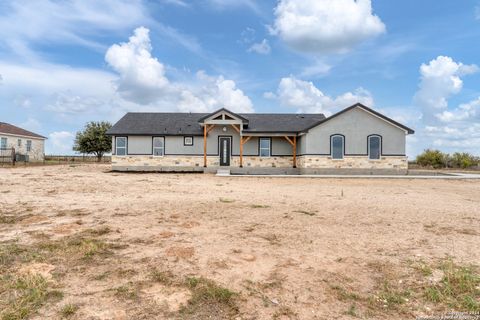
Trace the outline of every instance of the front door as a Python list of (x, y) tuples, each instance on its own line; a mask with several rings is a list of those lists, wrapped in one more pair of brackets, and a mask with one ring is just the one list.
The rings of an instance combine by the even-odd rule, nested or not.
[(220, 161), (220, 166), (230, 166), (231, 150), (231, 138), (227, 137), (220, 137), (219, 140)]

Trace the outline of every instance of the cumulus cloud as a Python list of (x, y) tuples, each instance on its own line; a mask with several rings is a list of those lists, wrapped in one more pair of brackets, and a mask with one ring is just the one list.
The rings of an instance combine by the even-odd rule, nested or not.
[(253, 106), (249, 97), (244, 94), (242, 90), (238, 89), (234, 81), (225, 79), (223, 76), (215, 77), (210, 76), (200, 70), (197, 74), (198, 85), (187, 90), (183, 90), (181, 93), (181, 98), (178, 104), (178, 110), (186, 112), (207, 112), (224, 107), (235, 112), (242, 112), (246, 113), (253, 112)]
[(359, 88), (353, 92), (347, 92), (336, 97), (331, 97), (326, 95), (311, 82), (300, 80), (290, 76), (281, 79), (276, 94), (269, 92), (265, 93), (263, 97), (278, 99), (283, 106), (296, 108), (300, 113), (324, 113), (328, 115), (339, 110), (359, 102), (369, 106), (373, 106), (374, 102), (370, 93), (363, 88)]
[(478, 71), (477, 65), (466, 65), (454, 61), (451, 57), (443, 56), (439, 56), (432, 60), (427, 64), (421, 64), (420, 71), (421, 78), (419, 88), (414, 98), (416, 105), (422, 109), (425, 123), (435, 123), (440, 115), (448, 108), (448, 100), (451, 96), (459, 93), (463, 86), (463, 81), (461, 77)]
[(370, 0), (306, 0), (302, 1), (290, 0), (280, 0), (275, 10), (276, 19), (272, 28), (272, 33), (276, 34), (288, 45), (296, 51), (319, 54), (345, 52), (361, 42), (379, 35), (386, 31), (386, 27), (379, 17), (373, 14)]
[(420, 68), (420, 82), (419, 89), (414, 97), (415, 103), (422, 113), (422, 123), (425, 127), (417, 131), (420, 141), (428, 147), (436, 147), (450, 152), (462, 150), (478, 154), (480, 146), (480, 97), (452, 108), (449, 104), (449, 99), (463, 90), (463, 76), (479, 71), (477, 65), (464, 65), (463, 63), (454, 61), (451, 57), (440, 56), (426, 64), (422, 64)]
[(115, 82), (117, 91), (124, 99), (136, 103), (164, 108), (176, 108), (181, 111), (200, 112), (212, 111), (217, 108), (225, 107), (238, 112), (253, 112), (253, 107), (251, 101), (237, 86), (233, 80), (226, 79), (222, 76), (214, 77), (208, 75), (202, 71), (197, 73), (195, 78), (185, 83), (170, 81), (167, 76), (164, 65), (151, 54), (152, 49), (148, 29), (141, 27), (136, 29), (127, 43), (115, 44), (110, 47), (105, 56), (107, 63), (118, 73), (119, 77)]
[(117, 90), (125, 99), (134, 101), (143, 104), (151, 103), (170, 89), (170, 84), (165, 75), (165, 68), (163, 64), (159, 62), (157, 58), (152, 57), (151, 52), (152, 49), (149, 36), (149, 30), (143, 27), (134, 30), (134, 35), (129, 38), (129, 42), (112, 45), (107, 51), (105, 57), (106, 62), (119, 74), (120, 78), (116, 82), (117, 86)]
[(248, 52), (255, 52), (259, 54), (266, 55), (267, 55), (271, 52), (271, 48), (269, 44), (267, 39), (263, 39), (260, 43), (254, 43), (248, 50)]
[(49, 134), (48, 137), (49, 138), (46, 143), (46, 153), (59, 154), (71, 154), (72, 152), (73, 144), (75, 136), (74, 133), (66, 131), (56, 131)]

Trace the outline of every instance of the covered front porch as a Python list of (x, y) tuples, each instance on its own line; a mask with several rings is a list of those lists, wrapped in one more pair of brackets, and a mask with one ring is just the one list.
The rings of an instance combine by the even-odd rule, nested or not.
[[(268, 168), (266, 167), (275, 168), (286, 167), (297, 168), (297, 133), (293, 132), (254, 132), (248, 130), (249, 121), (241, 116), (224, 109), (222, 109), (201, 119), (199, 124), (203, 126), (203, 164), (204, 168), (210, 167), (209, 162), (209, 144), (216, 143), (218, 146), (219, 167), (227, 167), (242, 168), (247, 167)], [(278, 145), (279, 139), (291, 145), (287, 151), (283, 145), (278, 155), (274, 150), (273, 147), (274, 142)], [(254, 139), (258, 139), (258, 149), (256, 153), (252, 153), (252, 146), (246, 153), (245, 150), (248, 142)], [(219, 135), (218, 132), (227, 132), (230, 127), (237, 136)], [(217, 139), (209, 136), (213, 129), (217, 129)], [(236, 144), (232, 143), (235, 139)]]

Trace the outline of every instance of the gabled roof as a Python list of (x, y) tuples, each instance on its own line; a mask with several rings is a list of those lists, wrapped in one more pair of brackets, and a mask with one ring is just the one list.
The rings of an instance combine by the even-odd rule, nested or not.
[[(209, 117), (211, 113), (128, 113), (106, 132), (110, 135), (203, 135), (203, 128), (199, 121)], [(271, 114), (245, 113), (236, 115), (248, 121), (248, 127), (244, 127), (244, 133), (285, 133), (283, 132), (295, 133), (299, 132), (325, 118), (324, 114)]]
[(409, 134), (413, 134), (414, 130), (401, 124), (398, 122), (372, 109), (367, 107), (361, 103), (357, 103), (336, 113), (331, 116), (319, 121), (311, 126), (305, 129), (305, 132), (319, 125), (339, 116), (340, 115), (349, 111), (355, 108), (360, 108), (380, 118), (389, 123), (402, 129), (408, 133)]
[(224, 112), (229, 114), (243, 121), (243, 123), (248, 123), (248, 120), (240, 115), (229, 110), (225, 108), (221, 108), (209, 114), (207, 114), (199, 119), (198, 120), (199, 122), (203, 122), (204, 120), (221, 112)]
[(32, 132), (13, 125), (4, 122), (0, 122), (0, 134), (4, 134), (16, 136), (23, 136), (41, 139), (47, 139), (47, 138), (38, 134)]

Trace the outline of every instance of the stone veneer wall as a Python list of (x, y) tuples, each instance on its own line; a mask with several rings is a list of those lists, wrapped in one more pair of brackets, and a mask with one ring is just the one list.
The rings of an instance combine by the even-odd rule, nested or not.
[[(386, 169), (399, 171), (408, 169), (407, 157), (403, 156), (393, 156), (383, 157), (379, 160), (370, 160), (365, 156), (346, 157), (342, 160), (333, 160), (328, 156), (297, 156), (297, 167), (305, 169)], [(189, 167), (194, 168), (203, 168), (203, 156), (172, 156), (156, 157), (147, 155), (113, 156), (112, 157), (112, 165), (113, 169), (120, 168), (132, 168), (132, 170), (143, 168), (155, 170), (159, 168)], [(291, 156), (271, 157), (259, 157), (243, 156), (243, 168), (292, 168), (293, 164), (293, 160)], [(219, 167), (219, 156), (207, 156), (207, 167)], [(239, 156), (233, 156), (230, 165), (233, 167), (239, 167)]]
[[(112, 166), (114, 167), (203, 167), (204, 161), (203, 156), (170, 156), (156, 157), (147, 155), (113, 156), (112, 157)], [(243, 167), (259, 167), (263, 168), (272, 167), (293, 167), (293, 162), (292, 157), (288, 156), (280, 157), (267, 157), (269, 158), (244, 156), (243, 159)], [(220, 165), (218, 156), (207, 156), (207, 166), (215, 167)], [(237, 155), (231, 158), (230, 166), (239, 167), (241, 161)]]
[(406, 156), (384, 156), (379, 160), (372, 160), (368, 159), (368, 156), (346, 156), (341, 160), (334, 160), (329, 156), (299, 156), (297, 159), (297, 167), (302, 168), (334, 169), (383, 169), (408, 170), (408, 162)]

